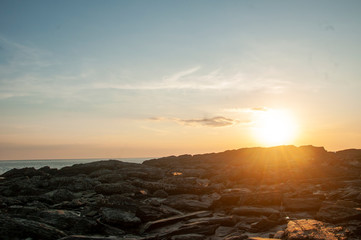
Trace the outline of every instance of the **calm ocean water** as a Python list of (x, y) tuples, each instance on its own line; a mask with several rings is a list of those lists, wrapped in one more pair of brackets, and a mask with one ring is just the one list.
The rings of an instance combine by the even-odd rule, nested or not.
[[(15, 168), (33, 167), (37, 169), (46, 166), (48, 166), (52, 168), (57, 168), (59, 169), (66, 166), (70, 166), (75, 164), (86, 163), (103, 160), (109, 160), (105, 158), (100, 158), (98, 159), (55, 159), (33, 160), (0, 160), (0, 174), (12, 169)], [(123, 162), (141, 163), (146, 160), (151, 159), (152, 158), (118, 158), (115, 160), (125, 161)]]

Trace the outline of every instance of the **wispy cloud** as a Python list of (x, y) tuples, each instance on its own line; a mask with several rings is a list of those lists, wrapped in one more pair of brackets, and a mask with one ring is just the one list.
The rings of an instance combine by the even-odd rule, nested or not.
[(262, 78), (255, 79), (251, 76), (247, 76), (241, 72), (226, 73), (220, 69), (212, 70), (208, 72), (204, 69), (198, 66), (196, 66), (191, 68), (183, 70), (162, 78), (158, 80), (150, 81), (129, 82), (125, 83), (107, 82), (106, 78), (101, 82), (96, 82), (91, 86), (96, 89), (108, 89), (131, 90), (151, 90), (174, 89), (212, 90), (224, 90), (231, 89), (243, 91), (252, 91), (263, 90), (274, 93), (278, 93), (290, 86), (290, 82), (278, 79)]
[(218, 127), (223, 127), (235, 125), (241, 122), (240, 120), (236, 119), (229, 118), (221, 116), (217, 116), (217, 117), (208, 118), (194, 119), (185, 119), (175, 118), (155, 117), (149, 118), (149, 120), (156, 121), (172, 121), (182, 125), (193, 126), (197, 126)]
[(250, 108), (233, 108), (225, 109), (226, 112), (244, 113), (261, 112), (259, 111), (263, 112), (271, 110), (270, 109), (266, 107), (252, 107)]
[(178, 82), (183, 78), (196, 72), (201, 68), (198, 66), (188, 69), (175, 73), (168, 77), (165, 77), (163, 80), (163, 82)]
[(1, 51), (5, 51), (9, 53), (9, 56), (6, 62), (8, 63), (6, 67), (8, 68), (12, 66), (21, 67), (31, 66), (34, 67), (46, 67), (52, 64), (50, 56), (51, 55), (48, 51), (34, 47), (30, 47), (14, 41), (8, 39), (0, 36), (0, 41)]
[(92, 62), (79, 65), (75, 70), (69, 70), (69, 66), (64, 63), (57, 63), (52, 53), (32, 46), (27, 46), (21, 43), (15, 42), (0, 36), (0, 51), (8, 54), (2, 58), (4, 60), (0, 65), (0, 100), (26, 96), (35, 96), (38, 98), (58, 98), (66, 101), (75, 100), (81, 100), (85, 102), (90, 102), (89, 93), (94, 94), (97, 92), (104, 94), (107, 90), (135, 90), (133, 91), (180, 90), (213, 91), (226, 90), (244, 92), (251, 92), (256, 91), (278, 93), (283, 91), (290, 86), (289, 82), (277, 79), (266, 78), (262, 75), (259, 76), (247, 74), (241, 70), (232, 71), (226, 68), (210, 69), (206, 66), (196, 65), (163, 75), (152, 76), (148, 79), (142, 75), (140, 78), (136, 73), (128, 73), (124, 76), (124, 69), (120, 69), (97, 67)]
[(186, 125), (204, 126), (215, 127), (220, 127), (231, 126), (236, 124), (240, 121), (233, 119), (220, 116), (211, 118), (195, 119), (180, 119), (176, 120), (178, 123)]

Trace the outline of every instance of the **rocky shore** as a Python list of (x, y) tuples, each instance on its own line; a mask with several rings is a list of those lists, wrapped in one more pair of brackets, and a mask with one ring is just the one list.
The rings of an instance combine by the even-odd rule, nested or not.
[(346, 150), (338, 152), (328, 152), (323, 148), (308, 146), (301, 147), (287, 146), (270, 148), (248, 148), (211, 154), (174, 156), (146, 161), (142, 164), (129, 163), (113, 160), (101, 161), (84, 164), (78, 164), (57, 170), (46, 167), (39, 169), (29, 168), (13, 169), (0, 176), (0, 239), (60, 239), (64, 240), (77, 239), (93, 239), (192, 240), (209, 239), (213, 240), (264, 239), (312, 240), (329, 239), (361, 239), (361, 150)]

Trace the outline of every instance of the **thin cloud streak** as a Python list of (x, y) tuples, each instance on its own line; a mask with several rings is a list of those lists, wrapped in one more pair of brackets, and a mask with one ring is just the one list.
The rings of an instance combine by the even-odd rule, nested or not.
[(281, 93), (285, 89), (289, 87), (291, 83), (287, 81), (272, 79), (252, 79), (246, 76), (241, 71), (233, 74), (225, 74), (219, 70), (215, 70), (208, 73), (199, 74), (200, 67), (194, 67), (174, 74), (170, 77), (166, 77), (159, 81), (152, 81), (133, 83), (118, 83), (97, 82), (92, 84), (92, 88), (97, 89), (107, 89), (130, 90), (151, 90), (174, 89), (212, 90), (220, 90), (231, 89), (245, 91), (252, 91), (263, 90), (275, 93)]
[(12, 56), (8, 62), (7, 68), (12, 67), (24, 67), (28, 66), (35, 67), (47, 67), (53, 64), (49, 57), (50, 56), (50, 52), (40, 49), (32, 47), (27, 46), (14, 41), (9, 40), (0, 35), (0, 42), (1, 50), (10, 51)]
[(237, 119), (234, 119), (221, 116), (217, 116), (217, 117), (208, 118), (196, 119), (185, 119), (175, 118), (155, 117), (149, 118), (149, 120), (156, 121), (172, 121), (177, 123), (181, 125), (192, 126), (196, 126), (217, 127), (225, 127), (235, 125), (241, 123), (241, 121)]
[[(12, 41), (0, 36), (0, 44), (2, 48), (11, 52), (12, 57), (4, 64), (0, 64), (0, 72), (2, 76), (0, 79), (0, 99), (8, 99), (17, 97), (32, 96), (53, 97), (64, 99), (82, 98), (84, 92), (96, 90), (132, 90), (136, 91), (169, 90), (195, 90), (204, 91), (233, 90), (247, 92), (258, 91), (262, 91), (274, 93), (280, 93), (291, 86), (290, 82), (274, 79), (266, 79), (245, 74), (241, 71), (230, 73), (225, 72), (224, 70), (218, 69), (208, 71), (199, 66), (195, 66), (161, 77), (156, 80), (138, 79), (136, 82), (114, 77), (119, 75), (115, 69), (105, 72), (100, 69), (94, 69), (89, 66), (78, 73), (69, 73), (65, 74), (61, 71), (56, 74), (44, 74), (49, 66), (57, 64), (53, 59), (50, 59), (51, 53), (45, 50), (34, 48)], [(44, 73), (41, 69), (45, 69)]]
[(226, 112), (245, 113), (260, 112), (265, 112), (270, 110), (269, 108), (265, 107), (253, 107), (251, 108), (235, 108), (225, 109)]

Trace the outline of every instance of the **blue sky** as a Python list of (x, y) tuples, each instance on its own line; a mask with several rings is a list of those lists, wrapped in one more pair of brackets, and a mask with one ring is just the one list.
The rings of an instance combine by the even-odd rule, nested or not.
[[(324, 145), (330, 149), (360, 147), (360, 92), (361, 32), (361, 1), (341, 1), (2, 1), (0, 11), (0, 139), (1, 159), (36, 158), (150, 156), (191, 152), (216, 151), (225, 149), (260, 145), (249, 133), (254, 119), (251, 109), (287, 109), (298, 119), (301, 135), (291, 144), (307, 144)], [(191, 143), (193, 139), (201, 143)]]

